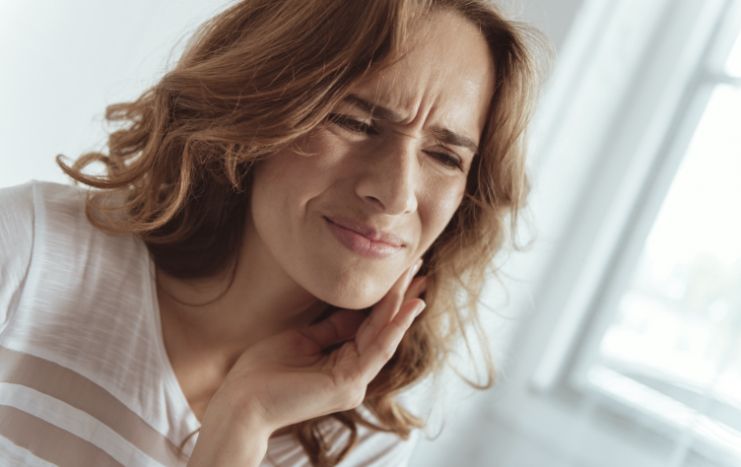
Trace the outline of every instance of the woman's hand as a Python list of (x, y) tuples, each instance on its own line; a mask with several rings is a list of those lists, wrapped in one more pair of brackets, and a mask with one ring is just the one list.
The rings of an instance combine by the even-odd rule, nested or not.
[[(207, 412), (213, 407), (237, 407), (253, 427), (256, 420), (264, 431), (270, 433), (280, 428), (324, 415), (357, 407), (362, 403), (368, 385), (394, 353), (403, 336), (417, 315), (423, 310), (425, 302), (417, 297), (424, 291), (424, 278), (412, 279), (421, 265), (421, 259), (398, 279), (384, 298), (379, 301), (367, 316), (360, 310), (339, 310), (320, 322), (304, 328), (288, 330), (261, 341), (244, 352), (236, 362), (209, 404)], [(326, 348), (345, 342), (333, 351), (327, 353)]]

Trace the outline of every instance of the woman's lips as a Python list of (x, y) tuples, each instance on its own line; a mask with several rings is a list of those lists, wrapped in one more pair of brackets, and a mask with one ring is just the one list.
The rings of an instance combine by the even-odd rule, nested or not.
[(350, 250), (362, 256), (373, 258), (385, 258), (401, 250), (402, 246), (394, 245), (380, 241), (375, 241), (352, 230), (334, 223), (329, 219), (325, 217), (324, 219), (329, 229), (338, 240), (341, 243)]

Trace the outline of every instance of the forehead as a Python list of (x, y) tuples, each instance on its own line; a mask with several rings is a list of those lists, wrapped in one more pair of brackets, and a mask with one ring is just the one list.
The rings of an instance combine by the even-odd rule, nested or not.
[(494, 87), (494, 66), (489, 47), (477, 26), (456, 12), (446, 10), (432, 13), (415, 25), (411, 30), (407, 41), (404, 45), (404, 54), (389, 65), (372, 73), (351, 87), (351, 92), (393, 110), (403, 118), (405, 123), (444, 124), (465, 132), (477, 140), (484, 125)]

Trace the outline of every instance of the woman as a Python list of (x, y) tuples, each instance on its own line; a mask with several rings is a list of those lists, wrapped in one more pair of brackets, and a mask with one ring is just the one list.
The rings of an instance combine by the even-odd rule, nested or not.
[[(406, 387), (441, 368), (452, 342), (468, 322), (476, 325), (476, 305), (487, 267), (505, 239), (504, 217), (514, 221), (527, 191), (522, 142), (535, 75), (522, 28), (501, 18), (485, 1), (459, 0), (309, 0), (247, 0), (235, 4), (203, 26), (176, 67), (136, 101), (109, 106), (106, 119), (124, 124), (109, 137), (109, 154), (84, 154), (71, 167), (57, 159), (66, 174), (97, 190), (34, 182), (0, 191), (0, 284), (3, 456), (22, 464), (239, 466), (244, 465), (395, 465), (405, 463), (411, 449), (410, 432), (423, 425), (396, 398)], [(106, 176), (85, 175), (82, 170), (95, 160), (107, 164)], [(461, 286), (468, 293), (465, 305), (454, 300)]]

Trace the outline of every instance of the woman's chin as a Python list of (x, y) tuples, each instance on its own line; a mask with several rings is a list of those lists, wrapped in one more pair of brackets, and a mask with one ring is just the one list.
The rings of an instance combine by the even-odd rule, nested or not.
[(331, 290), (325, 290), (324, 294), (317, 295), (317, 298), (333, 306), (338, 308), (359, 310), (373, 306), (383, 298), (388, 291), (388, 286), (383, 288), (381, 284), (374, 285), (369, 285), (367, 282), (363, 284), (349, 285)]
[(375, 296), (370, 297), (354, 295), (335, 295), (323, 300), (325, 302), (330, 304), (335, 307), (344, 309), (355, 310), (361, 310), (372, 306), (377, 303), (380, 299)]

